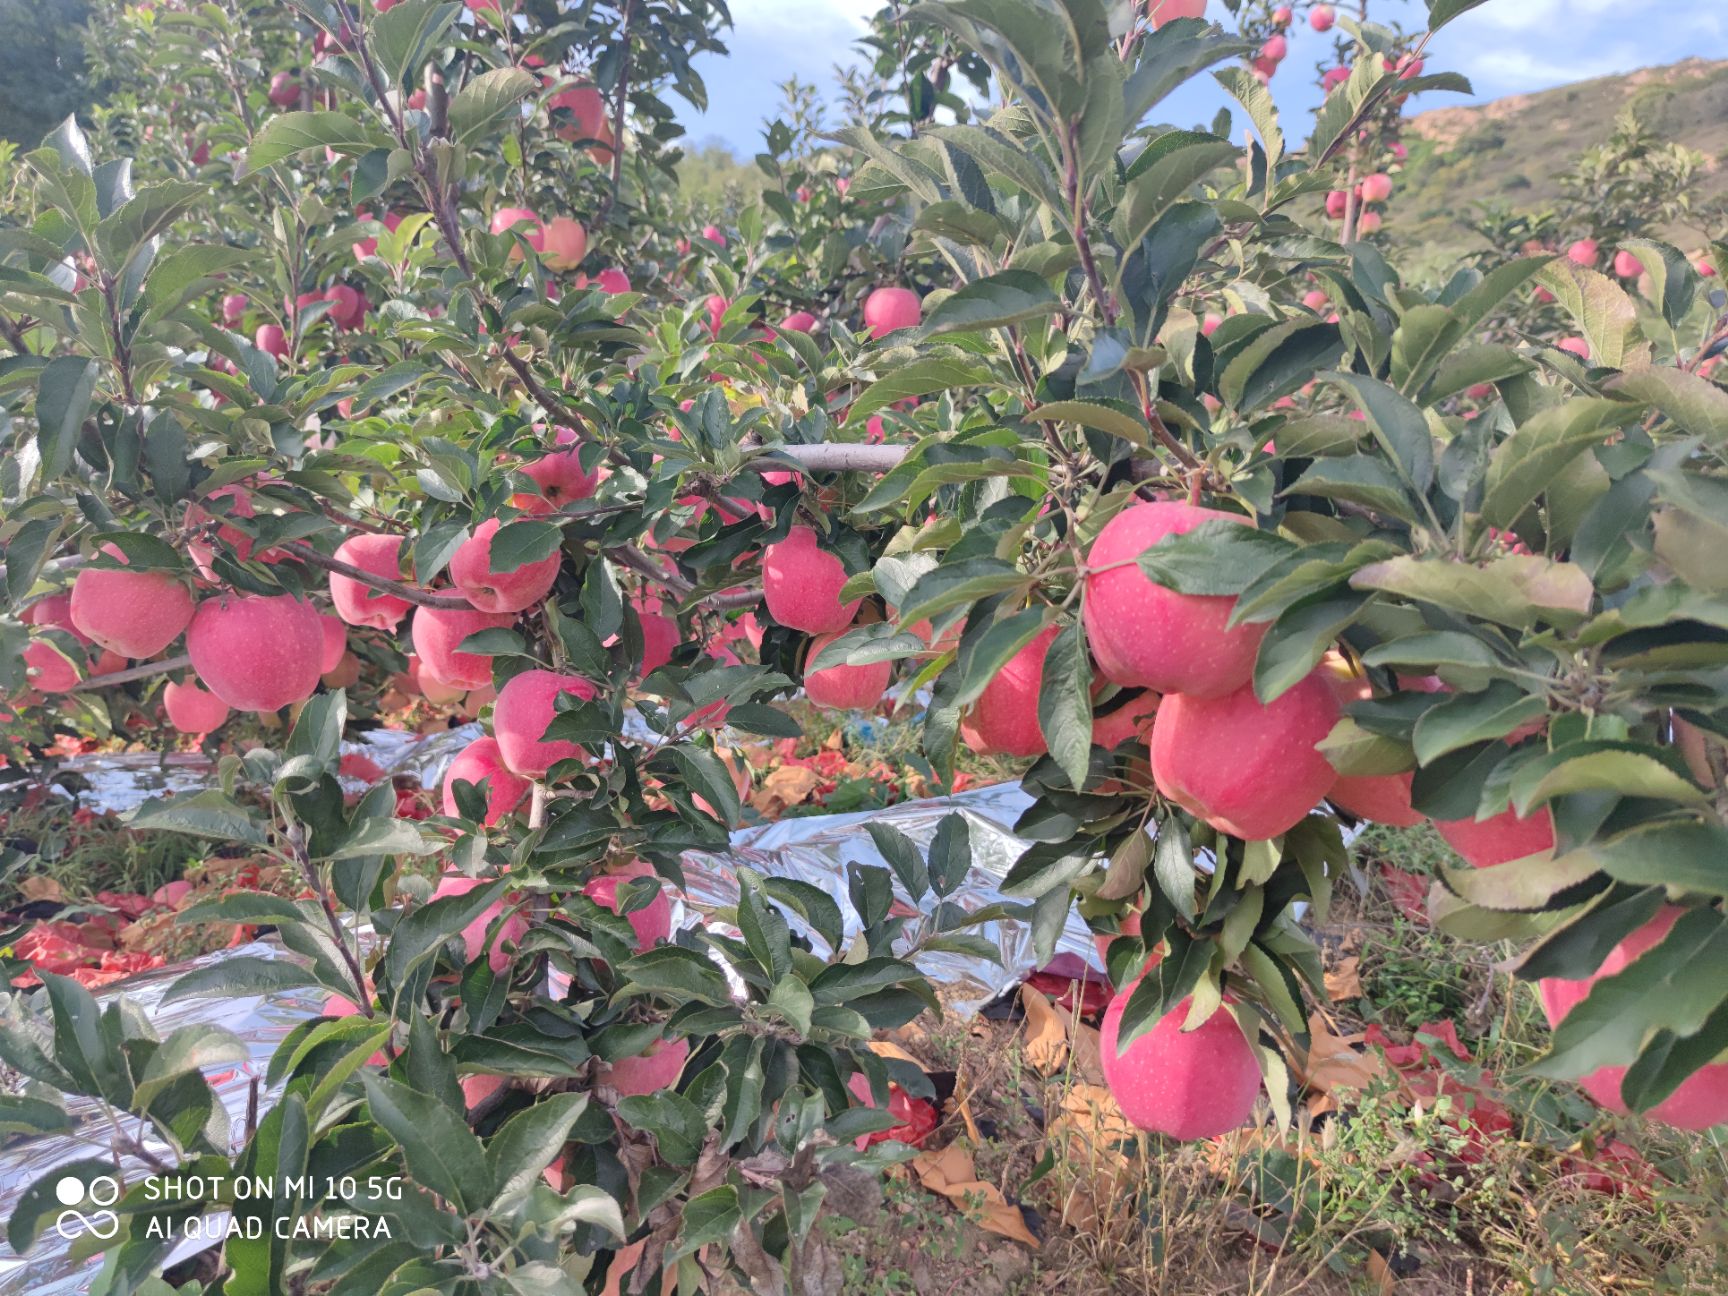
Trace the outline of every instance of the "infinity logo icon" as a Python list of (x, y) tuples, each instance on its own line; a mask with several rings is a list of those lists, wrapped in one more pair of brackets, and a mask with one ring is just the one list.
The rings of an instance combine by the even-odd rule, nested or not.
[[(120, 1220), (116, 1213), (106, 1208), (117, 1202), (121, 1193), (120, 1183), (112, 1176), (98, 1176), (87, 1184), (75, 1176), (67, 1175), (55, 1184), (55, 1198), (65, 1208), (56, 1218), (55, 1229), (62, 1238), (72, 1240), (86, 1233), (104, 1241), (113, 1239), (120, 1231)], [(99, 1208), (87, 1215), (77, 1207), (87, 1206)]]

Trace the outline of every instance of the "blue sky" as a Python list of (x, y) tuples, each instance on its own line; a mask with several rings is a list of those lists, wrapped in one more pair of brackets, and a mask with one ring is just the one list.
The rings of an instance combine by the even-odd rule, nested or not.
[[(1431, 47), (1428, 70), (1459, 70), (1472, 80), (1479, 101), (1638, 68), (1671, 63), (1691, 55), (1715, 59), (1728, 58), (1728, 8), (1674, 0), (1491, 0), (1446, 28)], [(726, 37), (730, 58), (703, 58), (697, 65), (710, 90), (711, 110), (702, 116), (686, 110), (683, 119), (695, 142), (717, 138), (746, 158), (760, 148), (762, 125), (781, 101), (777, 86), (794, 74), (832, 97), (834, 64), (857, 61), (852, 43), (884, 0), (730, 0), (735, 27)], [(1299, 24), (1288, 60), (1271, 87), (1285, 114), (1308, 111), (1320, 95), (1307, 70), (1329, 50), (1329, 41)], [(1186, 87), (1157, 116), (1181, 124), (1208, 121), (1225, 99), (1210, 83)], [(1426, 7), (1416, 0), (1371, 0), (1370, 17), (1418, 28)], [(1419, 107), (1469, 102), (1457, 95), (1432, 94)], [(1226, 16), (1221, 0), (1211, 0), (1220, 17)]]

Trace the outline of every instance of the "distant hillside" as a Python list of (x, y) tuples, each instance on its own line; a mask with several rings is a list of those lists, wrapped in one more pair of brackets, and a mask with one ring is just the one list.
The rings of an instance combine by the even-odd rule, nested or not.
[(1408, 240), (1456, 247), (1472, 237), (1456, 218), (1483, 202), (1504, 202), (1521, 211), (1535, 211), (1552, 204), (1562, 193), (1557, 179), (1582, 151), (1609, 138), (1616, 115), (1631, 105), (1654, 134), (1702, 152), (1710, 162), (1705, 195), (1718, 198), (1728, 195), (1728, 61), (1689, 59), (1673, 65), (1582, 82), (1537, 93), (1513, 96), (1482, 105), (1431, 110), (1410, 118), (1408, 139), (1412, 152), (1399, 199), (1401, 215), (1416, 222), (1399, 230)]

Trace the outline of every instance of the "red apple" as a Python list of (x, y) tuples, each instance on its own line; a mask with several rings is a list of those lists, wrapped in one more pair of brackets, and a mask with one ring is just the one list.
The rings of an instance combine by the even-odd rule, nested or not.
[(235, 293), (224, 295), (221, 300), (222, 322), (231, 328), (240, 323), (248, 304), (248, 297), (244, 294)]
[[(477, 958), (483, 950), (488, 950), (488, 965), (494, 973), (500, 973), (509, 967), (512, 955), (503, 948), (504, 942), (519, 942), (528, 930), (527, 919), (517, 912), (504, 920), (490, 946), (487, 941), (488, 930), (504, 911), (505, 902), (499, 901), (490, 905), (472, 922), (461, 930), (466, 958), (471, 961)], [(450, 873), (441, 878), (431, 897), (433, 901), (465, 895), (479, 887), (488, 885), (492, 879), (470, 877), (462, 874)]]
[(631, 292), (630, 280), (623, 269), (612, 267), (601, 270), (595, 277), (595, 282), (603, 292), (614, 295)]
[(70, 690), (79, 682), (79, 668), (58, 647), (45, 639), (32, 639), (23, 652), (28, 686), (44, 694), (60, 693)]
[(1060, 631), (1059, 625), (1049, 625), (1010, 658), (985, 687), (960, 725), (960, 738), (977, 754), (998, 754), (1019, 757), (1042, 755), (1048, 747), (1038, 719), (1038, 702), (1045, 660), (1050, 645)]
[[(543, 231), (539, 217), (530, 209), (518, 207), (506, 207), (498, 210), (491, 219), (489, 226), (490, 233), (496, 236), (512, 229), (522, 235), (529, 246), (538, 252), (542, 249)], [(520, 258), (520, 247), (512, 247), (510, 259), (515, 260)]]
[(1644, 268), (1638, 257), (1629, 251), (1622, 250), (1616, 252), (1613, 264), (1616, 275), (1622, 278), (1635, 279), (1643, 273)]
[(1192, 1001), (1185, 999), (1119, 1055), (1118, 1041), (1122, 1016), (1138, 980), (1119, 991), (1106, 1009), (1100, 1029), (1100, 1051), (1105, 1080), (1123, 1115), (1138, 1128), (1182, 1140), (1214, 1138), (1249, 1123), (1261, 1086), (1260, 1072), (1249, 1043), (1232, 1013), (1223, 1006), (1192, 1032), (1182, 1029)]
[(1575, 264), (1586, 267), (1594, 267), (1599, 261), (1599, 245), (1596, 240), (1587, 238), (1578, 240), (1571, 244), (1567, 251), (1567, 258)]
[(346, 330), (357, 329), (363, 323), (369, 304), (364, 293), (345, 284), (337, 284), (326, 291), (322, 298), (333, 303), (326, 315), (340, 328)]
[(450, 577), (458, 590), (478, 611), (492, 613), (516, 613), (543, 600), (556, 581), (561, 562), (561, 553), (555, 552), (543, 559), (502, 570), (493, 568), (492, 542), (502, 524), (499, 518), (490, 518), (475, 528), (471, 536), (458, 547), (449, 564)]
[(292, 107), (299, 102), (301, 95), (300, 83), (287, 71), (279, 71), (272, 76), (268, 86), (267, 97), (272, 104), (279, 107)]
[(1435, 821), (1435, 827), (1451, 847), (1473, 868), (1485, 868), (1515, 860), (1551, 852), (1556, 845), (1552, 815), (1546, 807), (1541, 807), (1528, 816), (1519, 817), (1509, 808), (1485, 820), (1464, 819)]
[(1383, 173), (1374, 173), (1365, 177), (1360, 183), (1360, 195), (1363, 201), (1370, 203), (1383, 203), (1390, 198), (1393, 188), (1391, 177)]
[(910, 289), (899, 287), (886, 287), (873, 290), (865, 300), (863, 307), (863, 320), (872, 337), (879, 340), (898, 330), (917, 326), (921, 320), (922, 302), (918, 294)]
[(1331, 29), (1335, 24), (1336, 16), (1334, 7), (1328, 3), (1315, 6), (1310, 12), (1309, 21), (1312, 29), (1318, 32), (1325, 32)]
[[(393, 631), (414, 605), (397, 596), (379, 591), (349, 576), (332, 572), (329, 581), (330, 595), (337, 615), (349, 625)], [(335, 558), (377, 576), (392, 580), (401, 580), (400, 558), (403, 541), (399, 536), (364, 533), (349, 538), (334, 551)]]
[(222, 593), (201, 602), (185, 635), (192, 666), (202, 684), (229, 706), (239, 710), (270, 712), (309, 698), (318, 687), (323, 646), (323, 627), (314, 606), (293, 595), (263, 596)]
[(442, 810), (445, 815), (455, 817), (460, 815), (454, 792), (455, 784), (459, 781), (475, 785), (485, 798), (486, 809), (483, 821), (486, 826), (493, 826), (516, 809), (530, 791), (530, 781), (513, 773), (506, 767), (497, 740), (482, 736), (467, 745), (452, 761), (445, 775), (442, 792)]
[(286, 335), (281, 327), (275, 324), (263, 324), (258, 327), (254, 335), (254, 344), (258, 350), (265, 352), (280, 361), (288, 359), (289, 351)]
[[(1538, 994), (1551, 1029), (1556, 1027), (1588, 995), (1597, 981), (1618, 975), (1666, 937), (1685, 909), (1667, 904), (1648, 922), (1629, 935), (1612, 950), (1595, 974), (1582, 980), (1551, 978), (1538, 981)], [(1675, 1092), (1645, 1113), (1649, 1118), (1681, 1129), (1702, 1130), (1728, 1122), (1728, 1062), (1717, 1061), (1707, 1064), (1679, 1085)], [(1578, 1084), (1600, 1105), (1619, 1114), (1628, 1110), (1620, 1093), (1627, 1067), (1602, 1067), (1578, 1080)]]
[(780, 323), (778, 327), (781, 332), (798, 332), (806, 334), (811, 334), (815, 332), (818, 326), (817, 317), (806, 311), (797, 311), (787, 315)]
[(200, 735), (215, 732), (231, 715), (231, 708), (219, 698), (199, 687), (191, 678), (183, 682), (171, 682), (164, 688), (163, 701), (169, 724), (179, 732)]
[[(185, 585), (166, 572), (86, 568), (80, 571), (73, 584), (70, 611), (74, 624), (94, 642), (127, 658), (146, 659), (162, 651), (186, 629), (195, 610), (192, 595)], [(106, 544), (101, 552), (124, 563), (128, 561), (117, 545)]]
[(347, 647), (346, 626), (339, 617), (325, 614), (320, 616), (322, 635), (322, 651), (320, 659), (320, 674), (325, 675), (335, 670), (340, 663)]
[(785, 540), (767, 546), (762, 553), (762, 577), (764, 601), (770, 615), (780, 624), (812, 634), (824, 634), (841, 630), (850, 625), (861, 603), (860, 598), (842, 604), (839, 595), (848, 578), (840, 558), (820, 548), (816, 532), (810, 526), (793, 525)]
[[(551, 453), (523, 464), (520, 471), (536, 483), (540, 490), (536, 498), (543, 499), (552, 511), (561, 511), (566, 504), (592, 497), (603, 477), (603, 469), (589, 474), (583, 469), (579, 452), (573, 449)], [(513, 497), (513, 503), (524, 496)]]
[(598, 1082), (611, 1086), (621, 1097), (650, 1095), (671, 1089), (677, 1083), (689, 1054), (689, 1044), (687, 1038), (658, 1039), (641, 1055), (611, 1063), (601, 1063), (597, 1073)]
[(1225, 629), (1236, 599), (1228, 596), (1183, 595), (1147, 580), (1134, 563), (1140, 554), (1167, 536), (1184, 534), (1211, 520), (1250, 525), (1245, 517), (1177, 502), (1150, 502), (1131, 505), (1105, 525), (1089, 550), (1083, 619), (1092, 653), (1105, 677), (1120, 685), (1148, 687), (1158, 692), (1217, 697), (1238, 690), (1249, 680), (1266, 625), (1247, 624)]
[(545, 741), (543, 735), (556, 714), (555, 701), (561, 694), (570, 694), (587, 701), (597, 695), (594, 686), (584, 679), (547, 670), (530, 670), (512, 677), (499, 692), (493, 709), (492, 726), (504, 764), (518, 775), (542, 777), (557, 761), (586, 758), (583, 749), (572, 741)]
[(1150, 762), (1159, 791), (1220, 831), (1251, 841), (1281, 836), (1305, 818), (1336, 782), (1337, 773), (1315, 746), (1329, 733), (1341, 713), (1338, 698), (1321, 671), (1314, 671), (1269, 705), (1260, 703), (1251, 684), (1223, 697), (1205, 698), (1180, 693), (1163, 699), (1152, 735)]
[(1589, 344), (1584, 338), (1576, 336), (1571, 336), (1561, 339), (1557, 344), (1558, 349), (1567, 352), (1585, 360), (1590, 358), (1591, 350)]
[[(645, 951), (671, 935), (671, 905), (663, 889), (648, 904), (625, 915), (637, 939), (637, 952)], [(596, 904), (615, 913), (620, 909), (619, 891), (624, 884), (639, 878), (658, 879), (651, 866), (637, 859), (629, 864), (591, 879), (583, 888), (583, 894)]]
[(1360, 819), (1400, 827), (1413, 827), (1423, 822), (1425, 817), (1413, 808), (1411, 803), (1412, 771), (1398, 774), (1369, 776), (1340, 776), (1326, 796), (1335, 805)]
[(562, 271), (574, 270), (585, 256), (587, 245), (587, 234), (583, 224), (572, 218), (560, 215), (547, 223), (544, 229), (541, 251), (543, 260), (552, 269)]
[[(884, 661), (861, 666), (843, 665), (810, 671), (807, 667), (803, 687), (810, 701), (818, 707), (840, 710), (865, 710), (873, 708), (880, 702), (892, 679), (892, 662)], [(817, 637), (810, 645), (807, 662), (813, 662), (824, 648), (845, 632), (839, 631)]]
[(411, 624), (411, 639), (421, 662), (420, 676), (423, 689), (428, 676), (462, 691), (491, 684), (492, 660), (489, 656), (459, 651), (460, 644), (470, 636), (487, 629), (507, 627), (514, 622), (514, 614), (491, 613), (474, 610), (420, 607), (415, 610)]
[(1341, 220), (1347, 212), (1349, 201), (1349, 194), (1343, 190), (1333, 190), (1328, 193), (1326, 201), (1326, 212), (1329, 217), (1336, 220)]
[(681, 633), (676, 619), (664, 613), (664, 604), (657, 598), (639, 594), (632, 602), (640, 623), (644, 642), (642, 660), (636, 673), (639, 678), (644, 678), (670, 661), (673, 652), (681, 641)]
[(1141, 690), (1127, 697), (1114, 699), (1112, 709), (1094, 717), (1092, 740), (1098, 746), (1111, 750), (1132, 738), (1149, 743), (1149, 736), (1161, 696), (1150, 690)]

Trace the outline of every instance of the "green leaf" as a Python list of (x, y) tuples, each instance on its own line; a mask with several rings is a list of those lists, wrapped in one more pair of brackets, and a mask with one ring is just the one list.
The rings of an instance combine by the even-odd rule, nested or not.
[(952, 356), (924, 356), (887, 374), (870, 385), (851, 406), (847, 418), (848, 426), (863, 426), (871, 415), (898, 402), (956, 389), (981, 385), (990, 381), (990, 371), (974, 361)]
[(1037, 707), (1039, 723), (1050, 753), (1075, 788), (1085, 785), (1092, 746), (1091, 667), (1084, 634), (1077, 620), (1065, 626), (1051, 643), (1045, 657)]
[(712, 751), (687, 744), (680, 744), (663, 749), (666, 756), (678, 769), (685, 784), (714, 807), (717, 815), (724, 823), (735, 823), (740, 816), (740, 803), (736, 785), (729, 770)]
[(1025, 270), (1006, 270), (968, 284), (940, 302), (930, 313), (918, 330), (920, 337), (932, 338), (950, 333), (1008, 326), (1055, 313), (1063, 307), (1061, 301), (1041, 276)]
[(1425, 495), (1433, 485), (1435, 470), (1433, 440), (1426, 417), (1418, 407), (1395, 389), (1375, 379), (1358, 375), (1333, 373), (1324, 375), (1325, 381), (1348, 390), (1363, 414), (1371, 431), (1417, 497)]
[(1160, 889), (1179, 915), (1191, 922), (1198, 916), (1198, 905), (1195, 890), (1195, 871), (1192, 844), (1185, 824), (1178, 815), (1172, 814), (1159, 823), (1152, 864), (1154, 876)]
[(1209, 134), (1185, 131), (1168, 131), (1152, 140), (1134, 162), (1129, 182), (1112, 218), (1112, 231), (1119, 247), (1135, 247), (1174, 204), (1184, 198), (1199, 180), (1241, 153), (1236, 144)]
[(254, 171), (274, 165), (308, 149), (325, 147), (354, 157), (374, 146), (361, 125), (342, 113), (293, 111), (273, 117), (266, 122), (255, 137), (248, 153), (247, 164)]
[(1607, 432), (1633, 421), (1640, 415), (1639, 407), (1600, 398), (1578, 397), (1536, 413), (1495, 449), (1490, 458), (1481, 513), (1485, 524), (1507, 529), (1575, 458), (1605, 439)]
[(1481, 325), (1505, 299), (1520, 288), (1549, 261), (1550, 257), (1531, 257), (1500, 265), (1482, 277), (1481, 283), (1447, 306), (1417, 306), (1405, 313), (1393, 338), (1391, 379), (1406, 396), (1415, 397), (1438, 370), (1443, 360)]
[(251, 956), (238, 956), (198, 969), (180, 977), (162, 998), (165, 1004), (191, 998), (266, 995), (314, 987), (319, 983), (304, 967), (285, 959), (273, 959)]
[(1431, 32), (1436, 31), (1457, 17), (1485, 3), (1487, 0), (1427, 0), (1428, 12), (1428, 27)]
[(1505, 680), (1496, 680), (1483, 692), (1456, 694), (1426, 709), (1416, 721), (1412, 736), (1412, 743), (1418, 762), (1425, 766), (1443, 755), (1479, 743), (1502, 738), (1524, 725), (1546, 714), (1546, 702), (1542, 697), (1530, 694)]
[(541, 1171), (559, 1156), (573, 1129), (587, 1107), (588, 1095), (575, 1092), (559, 1092), (547, 1096), (512, 1116), (486, 1144), (485, 1152), (495, 1203), (501, 1203), (508, 1196), (525, 1191), (538, 1179)]
[(88, 414), (99, 370), (96, 362), (82, 357), (64, 356), (50, 361), (40, 372), (37, 401), (38, 441), (44, 479), (50, 481), (65, 475), (71, 467), (74, 452)]
[(1245, 414), (1262, 408), (1301, 389), (1316, 373), (1337, 363), (1344, 352), (1344, 340), (1337, 325), (1294, 318), (1264, 330), (1232, 356), (1219, 381), (1219, 395), (1229, 406)]
[(1024, 416), (1029, 423), (1055, 422), (1069, 423), (1103, 432), (1142, 448), (1149, 446), (1150, 430), (1141, 415), (1124, 401), (1075, 400), (1054, 401), (1031, 410)]
[(1595, 590), (1587, 574), (1576, 565), (1528, 555), (1507, 555), (1482, 564), (1404, 556), (1361, 568), (1349, 578), (1353, 588), (1375, 589), (1508, 626), (1527, 628), (1542, 620), (1566, 625), (1589, 614)]
[(525, 519), (508, 522), (494, 533), (490, 550), (490, 573), (497, 574), (513, 572), (528, 564), (541, 562), (558, 552), (562, 541), (562, 532), (556, 525), (542, 521)]
[(190, 796), (183, 795), (166, 798), (151, 798), (135, 811), (127, 822), (132, 829), (160, 829), (260, 846), (266, 845), (269, 839), (267, 825), (222, 794), (220, 790), (213, 789)]
[(1035, 152), (987, 125), (955, 125), (934, 127), (929, 134), (966, 152), (988, 173), (999, 177), (1020, 189), (1030, 197), (1056, 208), (1062, 201), (1055, 176)]
[(403, 85), (443, 32), (463, 12), (460, 5), (439, 0), (401, 0), (394, 7), (373, 17), (370, 35), (372, 50), (387, 84), (393, 87)]
[(1218, 82), (1246, 111), (1265, 152), (1267, 174), (1275, 173), (1284, 154), (1285, 140), (1279, 123), (1277, 110), (1268, 86), (1261, 82), (1248, 67), (1233, 67), (1212, 74)]
[(519, 67), (491, 68), (466, 83), (450, 101), (448, 111), (450, 129), (457, 142), (468, 143), (483, 135), (501, 118), (514, 112), (518, 104), (536, 89), (538, 83), (532, 74)]
[(372, 1118), (400, 1145), (405, 1163), (415, 1182), (441, 1196), (461, 1210), (474, 1213), (493, 1201), (495, 1180), (485, 1152), (461, 1114), (436, 1099), (393, 1080), (364, 1071), (360, 1074)]
[(1728, 445), (1728, 393), (1714, 383), (1678, 369), (1664, 366), (1646, 366), (1626, 371), (1608, 384), (1608, 390), (1633, 398), (1656, 408), (1683, 433), (1701, 437), (1717, 450)]
[(930, 890), (930, 882), (926, 865), (915, 843), (903, 833), (890, 825), (868, 820), (864, 826), (881, 854), (911, 899), (916, 903)]
[(1357, 504), (1407, 522), (1416, 521), (1417, 506), (1404, 482), (1379, 458), (1366, 455), (1327, 459), (1314, 463), (1281, 494), (1315, 496)]
[(1291, 543), (1275, 533), (1256, 530), (1251, 524), (1241, 524), (1222, 519), (1210, 519), (1189, 532), (1167, 535), (1138, 555), (1137, 564), (1141, 573), (1150, 581), (1185, 595), (1237, 596), (1295, 550)]
[(1560, 306), (1568, 312), (1590, 346), (1590, 364), (1624, 369), (1648, 360), (1649, 346), (1641, 338), (1635, 301), (1617, 284), (1599, 272), (1561, 257), (1545, 266), (1535, 277), (1554, 294)]

